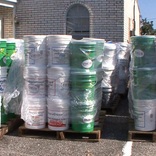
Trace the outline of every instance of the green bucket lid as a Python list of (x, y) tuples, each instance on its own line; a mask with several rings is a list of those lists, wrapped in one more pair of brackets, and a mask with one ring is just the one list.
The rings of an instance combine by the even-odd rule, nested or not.
[(6, 48), (6, 39), (0, 39), (0, 48)]
[(156, 36), (152, 35), (146, 35), (144, 36), (132, 36), (131, 39), (132, 45), (133, 43), (135, 44), (139, 43), (138, 44), (140, 43), (145, 44), (154, 44), (152, 43), (156, 41)]

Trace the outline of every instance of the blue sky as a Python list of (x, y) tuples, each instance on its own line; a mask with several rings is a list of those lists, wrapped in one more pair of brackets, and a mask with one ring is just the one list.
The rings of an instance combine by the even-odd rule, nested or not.
[(156, 0), (138, 0), (141, 14), (143, 19), (146, 18), (147, 18), (148, 21), (153, 21), (154, 27), (155, 30), (156, 28)]

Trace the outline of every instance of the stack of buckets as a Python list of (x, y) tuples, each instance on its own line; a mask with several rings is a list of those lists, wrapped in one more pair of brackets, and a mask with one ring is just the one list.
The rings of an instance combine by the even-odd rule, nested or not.
[(103, 76), (102, 85), (101, 83), (102, 91), (103, 95), (102, 108), (110, 107), (111, 103), (112, 97), (114, 94), (115, 90), (117, 86), (117, 78), (118, 78), (116, 74), (117, 55), (116, 50), (116, 45), (117, 44), (113, 43), (106, 42), (104, 48), (104, 55), (102, 63)]
[(125, 95), (127, 91), (129, 76), (129, 69), (130, 53), (130, 45), (128, 43), (122, 42), (118, 42), (120, 43), (116, 43), (117, 47), (117, 61), (116, 70), (118, 77), (118, 84), (116, 89), (116, 93), (123, 95)]
[(25, 65), (23, 75), (24, 79), (23, 96), (23, 101), (21, 111), (21, 117), (25, 122), (25, 126), (26, 128), (35, 129), (45, 128), (46, 124), (46, 74), (47, 60), (46, 45), (45, 40), (46, 36), (42, 35), (27, 35), (23, 37), (24, 43), (25, 63)]
[(15, 54), (16, 45), (14, 40), (12, 39), (0, 39), (0, 88), (1, 104), (1, 121), (2, 123), (6, 123), (8, 119), (8, 117), (12, 117), (12, 113), (8, 113), (5, 107), (2, 103), (3, 99), (3, 94), (5, 90), (6, 86), (7, 77), (9, 69), (12, 63), (12, 61), (11, 57), (14, 52)]
[(129, 98), (132, 97), (131, 101), (132, 106), (129, 107), (133, 109), (129, 111), (133, 113), (132, 117), (134, 118), (135, 128), (137, 130), (146, 131), (150, 131), (155, 130), (156, 126), (156, 74), (156, 44), (155, 46), (156, 41), (156, 37), (154, 36), (134, 36), (132, 37), (131, 38), (131, 49), (132, 47), (131, 53), (131, 57), (130, 70), (131, 76), (130, 78), (131, 82), (130, 93), (131, 91)]
[(47, 79), (48, 95), (47, 99), (48, 117), (48, 128), (52, 130), (60, 131), (67, 130), (69, 127), (69, 121), (70, 111), (69, 106), (70, 108), (69, 78), (70, 73), (69, 54), (69, 44), (72, 38), (72, 36), (68, 35), (48, 35), (46, 39), (46, 43), (48, 55)]
[[(24, 50), (23, 41), (22, 39), (9, 38), (8, 40), (7, 38), (7, 44), (6, 55), (4, 61), (5, 59), (6, 66), (8, 66), (8, 75), (7, 80), (6, 89), (4, 93), (4, 99), (5, 103), (4, 104), (7, 109), (8, 113), (8, 119), (16, 117), (17, 112), (20, 107), (20, 103), (18, 102), (17, 104), (17, 99), (12, 93), (12, 96), (14, 96), (7, 104), (6, 100), (8, 95), (7, 94), (14, 91), (14, 90), (11, 89), (15, 89), (15, 85), (17, 87), (20, 81), (21, 80), (15, 80), (15, 78), (22, 76), (19, 73), (20, 72), (21, 72), (17, 66), (16, 65), (16, 60), (14, 63), (14, 60), (18, 57), (20, 53), (22, 54)], [(15, 71), (17, 68), (18, 72), (17, 71)], [(18, 76), (15, 75), (18, 73), (18, 75)], [(15, 83), (16, 81), (16, 85)], [(19, 63), (20, 65), (20, 62)]]
[[(70, 106), (71, 122), (72, 130), (80, 132), (90, 132), (94, 130), (94, 124), (95, 118), (98, 108), (98, 95), (99, 89), (101, 86), (101, 82), (102, 76), (100, 79), (97, 75), (98, 71), (96, 67), (100, 65), (100, 63), (97, 63), (97, 59), (100, 52), (102, 55), (104, 45), (104, 41), (102, 39), (100, 42), (95, 39), (83, 39), (81, 40), (72, 40), (70, 44), (70, 65), (71, 69), (70, 74), (70, 84), (71, 102)], [(103, 98), (101, 93), (101, 97), (99, 101)], [(100, 98), (100, 93), (99, 96)]]

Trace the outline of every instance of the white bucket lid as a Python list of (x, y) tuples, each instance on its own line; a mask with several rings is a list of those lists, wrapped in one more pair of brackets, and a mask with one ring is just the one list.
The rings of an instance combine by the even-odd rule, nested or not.
[(47, 68), (47, 75), (48, 77), (52, 77), (55, 76), (56, 78), (56, 75), (65, 76), (69, 76), (70, 72), (70, 67), (68, 66), (63, 66), (59, 65), (61, 66), (57, 65), (53, 65), (53, 66)]
[(133, 107), (141, 107), (139, 108), (144, 107), (146, 107), (151, 108), (152, 106), (152, 108), (155, 107), (156, 107), (156, 99), (144, 100), (134, 100), (133, 98)]
[(60, 108), (69, 108), (70, 104), (70, 100), (66, 99), (57, 99), (47, 98), (47, 101), (48, 107), (52, 108), (50, 107), (57, 108), (59, 107)]
[(111, 50), (115, 50), (116, 48), (116, 44), (112, 43), (110, 43), (106, 42), (104, 48), (104, 49)]
[(45, 105), (46, 107), (46, 98), (37, 98), (31, 97), (33, 98), (30, 97), (28, 98), (24, 98), (25, 103), (27, 103), (29, 105), (34, 105), (32, 106), (37, 105)]
[(26, 66), (24, 69), (24, 73), (23, 71), (24, 77), (31, 77), (29, 76), (36, 77), (46, 77), (46, 68), (44, 67), (40, 67), (30, 66)]
[(48, 41), (48, 39), (56, 39), (65, 40), (63, 39), (67, 40), (65, 39), (70, 39), (71, 41), (72, 37), (71, 35), (48, 35), (46, 36)]

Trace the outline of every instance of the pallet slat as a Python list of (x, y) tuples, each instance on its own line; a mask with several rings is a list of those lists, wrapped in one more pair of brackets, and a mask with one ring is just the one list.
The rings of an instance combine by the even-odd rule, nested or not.
[(129, 122), (129, 127), (128, 136), (128, 140), (131, 141), (146, 142), (156, 142), (156, 131), (143, 131), (135, 130), (134, 126), (134, 122), (130, 121), (132, 122)]
[(96, 142), (100, 141), (101, 135), (101, 130), (100, 128), (97, 130), (95, 130), (91, 132), (77, 132), (70, 130), (59, 132), (57, 132), (60, 140), (70, 140), (81, 141)]
[(4, 125), (3, 124), (1, 128), (0, 126), (0, 139), (2, 139), (2, 138), (8, 131), (8, 127)]
[(18, 135), (21, 137), (25, 137), (40, 138), (50, 138), (48, 137), (58, 139), (57, 132), (55, 131), (53, 131), (47, 128), (48, 127), (41, 129), (29, 129), (27, 128), (23, 125), (19, 127), (18, 131)]
[(105, 111), (101, 111), (100, 113), (99, 124), (97, 127), (96, 125), (93, 132), (76, 132), (70, 129), (69, 127), (69, 130), (63, 131), (53, 131), (47, 128), (47, 127), (43, 129), (29, 129), (27, 128), (23, 125), (19, 127), (18, 132), (19, 136), (22, 137), (45, 138), (61, 140), (66, 140), (79, 141), (96, 142), (100, 141), (102, 131), (104, 120), (105, 115), (106, 113)]

